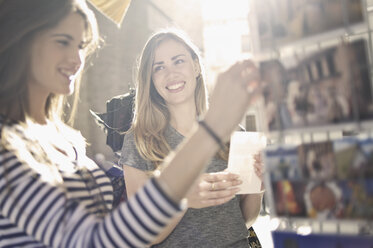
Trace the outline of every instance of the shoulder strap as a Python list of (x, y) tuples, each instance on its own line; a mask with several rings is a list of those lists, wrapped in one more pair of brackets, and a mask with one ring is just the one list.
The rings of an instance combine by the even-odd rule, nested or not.
[(252, 248), (262, 248), (261, 244), (258, 238), (254, 229), (252, 228), (254, 227), (251, 227), (248, 229), (249, 233), (248, 239), (249, 243), (249, 247)]
[(126, 131), (130, 128), (132, 124), (133, 114), (133, 110), (135, 94), (135, 90), (131, 89), (130, 92), (125, 94), (116, 96), (107, 101), (106, 106), (106, 113), (97, 113), (90, 111), (95, 119), (97, 124), (106, 132), (107, 136), (106, 144), (109, 145), (114, 152), (118, 152), (121, 148), (123, 143), (123, 139)]

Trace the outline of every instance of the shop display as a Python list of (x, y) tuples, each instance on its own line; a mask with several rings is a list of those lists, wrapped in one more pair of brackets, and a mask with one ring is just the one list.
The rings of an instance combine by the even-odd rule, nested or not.
[(270, 202), (275, 216), (306, 218), (325, 220), (373, 220), (373, 167), (371, 162), (373, 157), (373, 139), (364, 139), (348, 138), (339, 140), (304, 144), (297, 146), (284, 146), (268, 147), (264, 152), (265, 161), (271, 196)]
[(253, 1), (256, 15), (257, 27), (259, 42), (262, 50), (278, 47), (295, 41), (335, 30), (339, 30), (343, 34), (343, 29), (364, 22), (362, 0), (279, 0), (262, 0), (260, 1)]
[[(252, 34), (253, 51), (260, 60), (259, 65), (263, 87), (262, 102), (258, 116), (271, 143), (263, 152), (266, 170), (265, 178), (266, 190), (265, 197), (272, 219), (279, 224), (272, 232), (275, 247), (301, 247), (371, 247), (373, 240), (373, 141), (371, 137), (373, 116), (373, 100), (371, 75), (372, 43), (372, 33), (368, 23), (370, 12), (367, 8), (370, 3), (366, 0), (262, 0), (252, 2), (252, 10), (249, 17)], [(354, 231), (341, 229), (342, 224), (355, 227)], [(335, 139), (330, 136), (330, 132), (339, 132), (341, 138)], [(314, 135), (324, 134), (324, 138), (315, 140)], [(324, 221), (334, 228), (324, 229)]]
[(264, 89), (263, 94), (266, 123), (269, 131), (283, 130), (301, 128), (311, 128), (317, 126), (350, 123), (369, 120), (373, 119), (373, 104), (371, 83), (369, 72), (366, 44), (365, 40), (361, 39), (307, 54), (296, 54), (291, 57), (262, 61), (260, 65)]

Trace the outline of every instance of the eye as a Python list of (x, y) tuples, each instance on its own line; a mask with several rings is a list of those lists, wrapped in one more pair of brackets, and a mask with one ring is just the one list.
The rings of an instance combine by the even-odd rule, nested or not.
[(154, 72), (157, 72), (165, 68), (163, 67), (165, 66), (160, 65), (159, 66), (155, 66), (153, 69)]
[(177, 59), (175, 62), (175, 64), (181, 64), (185, 62), (184, 59)]
[(57, 40), (57, 43), (60, 44), (60, 45), (65, 47), (69, 46), (70, 42), (67, 40)]

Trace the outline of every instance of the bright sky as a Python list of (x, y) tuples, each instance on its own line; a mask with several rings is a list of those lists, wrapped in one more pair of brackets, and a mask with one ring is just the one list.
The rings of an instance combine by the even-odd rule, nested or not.
[(205, 20), (216, 20), (227, 19), (246, 18), (248, 14), (249, 4), (249, 0), (232, 0), (228, 1), (224, 0), (202, 0), (202, 15)]
[(203, 32), (204, 54), (205, 63), (208, 74), (211, 80), (207, 80), (213, 82), (214, 74), (224, 69), (228, 66), (243, 58), (242, 47), (242, 37), (249, 34), (249, 25), (248, 20), (250, 0), (230, 0), (229, 2), (225, 0), (201, 0), (202, 17), (204, 24)]

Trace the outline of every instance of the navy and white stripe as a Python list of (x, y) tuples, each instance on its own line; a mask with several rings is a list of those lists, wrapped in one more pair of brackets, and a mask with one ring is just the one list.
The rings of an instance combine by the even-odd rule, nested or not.
[[(41, 180), (39, 175), (26, 164), (22, 162), (11, 152), (6, 150), (0, 144), (0, 247), (144, 247), (155, 239), (157, 235), (172, 218), (181, 211), (181, 207), (172, 202), (161, 190), (154, 179), (149, 180), (142, 189), (125, 203), (120, 204), (116, 209), (103, 218), (98, 218), (95, 214), (95, 203), (84, 183), (75, 173), (68, 174), (61, 172), (64, 182), (64, 187), (55, 186)], [(113, 197), (110, 181), (102, 170), (96, 168), (91, 171), (109, 209), (111, 208)]]

